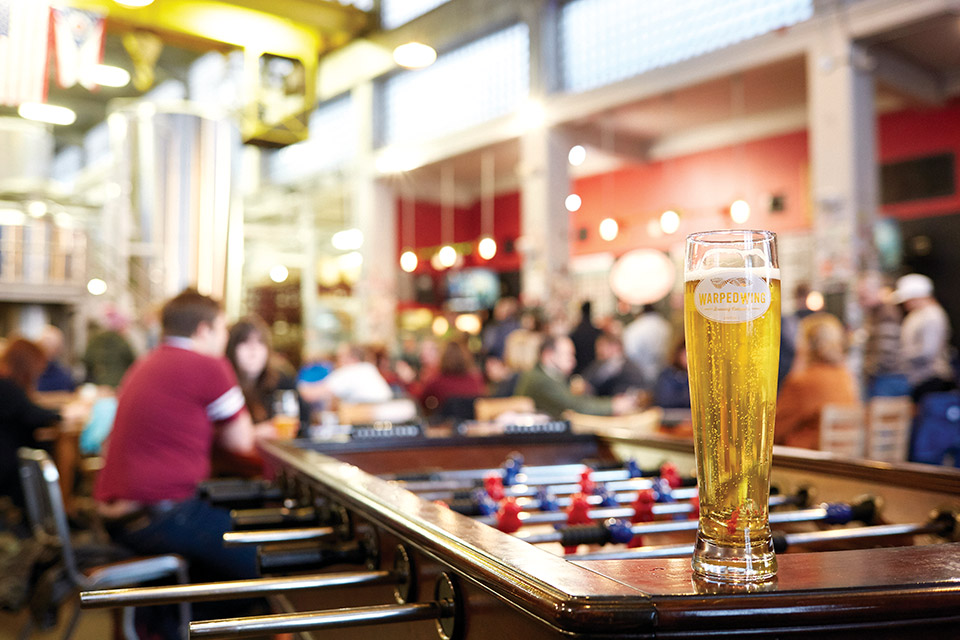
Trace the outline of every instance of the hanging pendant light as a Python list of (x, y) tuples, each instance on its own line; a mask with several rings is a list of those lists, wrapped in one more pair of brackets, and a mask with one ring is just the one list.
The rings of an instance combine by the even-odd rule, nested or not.
[(488, 151), (481, 156), (481, 228), (483, 236), (478, 244), (478, 254), (484, 260), (491, 260), (497, 253), (497, 244), (494, 238), (494, 198), (495, 160), (493, 154)]
[(400, 210), (402, 227), (403, 245), (406, 249), (402, 252), (399, 260), (401, 269), (407, 273), (411, 273), (415, 271), (419, 263), (418, 255), (411, 249), (414, 247), (416, 235), (415, 233), (416, 221), (415, 202), (411, 205), (407, 196), (405, 185), (401, 182), (400, 191)]
[(411, 273), (415, 271), (419, 262), (417, 255), (412, 250), (407, 250), (402, 253), (400, 257), (400, 264), (401, 268), (404, 272)]
[(436, 255), (436, 264), (442, 269), (453, 267), (456, 263), (459, 256), (453, 245), (454, 237), (454, 221), (455, 209), (454, 205), (455, 187), (453, 169), (452, 165), (447, 164), (441, 167), (441, 241), (443, 245)]
[[(742, 74), (738, 74), (731, 79), (731, 87), (732, 115), (735, 120), (745, 117), (745, 93), (744, 82)], [(729, 214), (733, 222), (737, 224), (745, 224), (750, 217), (751, 213), (750, 203), (742, 197), (737, 197), (731, 204), (729, 208)], [(735, 143), (734, 149), (737, 178), (742, 194), (745, 181), (745, 169), (746, 165), (745, 154), (745, 143), (742, 139)]]

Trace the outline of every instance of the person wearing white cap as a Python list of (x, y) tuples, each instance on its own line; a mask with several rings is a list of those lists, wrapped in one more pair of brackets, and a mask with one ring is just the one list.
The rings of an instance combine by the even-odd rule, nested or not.
[(914, 273), (898, 278), (894, 295), (895, 301), (902, 304), (907, 311), (901, 330), (901, 342), (907, 378), (911, 386), (913, 399), (916, 403), (926, 393), (954, 389), (956, 385), (949, 358), (950, 323), (946, 312), (933, 296), (933, 283), (927, 276)]

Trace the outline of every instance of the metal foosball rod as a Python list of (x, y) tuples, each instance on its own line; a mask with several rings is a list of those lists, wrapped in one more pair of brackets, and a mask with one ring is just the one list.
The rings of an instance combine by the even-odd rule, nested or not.
[(256, 637), (287, 633), (300, 633), (322, 630), (348, 628), (373, 625), (430, 620), (436, 621), (440, 637), (458, 640), (463, 636), (463, 616), (459, 593), (454, 578), (444, 572), (439, 577), (434, 590), (434, 600), (429, 602), (376, 605), (310, 612), (277, 614), (251, 617), (193, 622), (189, 625), (190, 637), (211, 639)]
[[(519, 518), (522, 525), (547, 524), (564, 523), (567, 519), (567, 513), (563, 511), (531, 512), (526, 510), (526, 506), (522, 505), (526, 511)], [(651, 508), (652, 515), (675, 515), (690, 514), (697, 511), (697, 507), (689, 502), (655, 503)], [(622, 507), (608, 507), (604, 508), (591, 509), (587, 514), (591, 520), (602, 520), (610, 518), (632, 518), (636, 512), (634, 508)], [(796, 497), (781, 495), (770, 496), (769, 507), (777, 507), (796, 503)], [(498, 518), (495, 514), (473, 518), (479, 522), (493, 526), (498, 525)], [(585, 499), (591, 502), (599, 502), (599, 496), (590, 496)], [(631, 498), (631, 502), (636, 499), (637, 493), (624, 495)], [(561, 506), (569, 506), (570, 500), (564, 502), (558, 501)], [(678, 492), (673, 492), (675, 498)]]
[[(567, 482), (560, 484), (547, 484), (527, 483), (501, 487), (502, 494), (507, 497), (533, 497), (543, 491), (558, 496), (566, 496), (582, 492), (582, 487), (580, 483)], [(605, 483), (609, 491), (618, 493), (625, 492), (634, 492), (654, 488), (658, 485), (655, 479), (639, 478), (631, 480), (614, 481)], [(483, 488), (474, 486), (469, 486), (458, 489), (437, 490), (416, 492), (423, 500), (446, 500), (460, 492), (474, 490), (483, 490)], [(696, 489), (690, 485), (694, 480), (683, 478), (686, 488), (674, 489), (682, 495), (689, 498), (696, 494)]]
[[(571, 506), (575, 500), (585, 499), (591, 505), (611, 508), (623, 504), (630, 504), (637, 500), (640, 491), (652, 491), (653, 487), (632, 491), (611, 492), (607, 485), (588, 495), (584, 495), (580, 486), (577, 491), (561, 497), (543, 490), (537, 492), (536, 497), (531, 497), (529, 493), (518, 496), (511, 492), (496, 493), (496, 498), (492, 497), (489, 492), (483, 489), (476, 489), (465, 494), (456, 494), (451, 498), (434, 500), (442, 503), (459, 513), (470, 516), (492, 516), (497, 510), (498, 503), (504, 499), (514, 499), (522, 511), (557, 511)], [(657, 486), (655, 493), (670, 502), (695, 499), (698, 495), (697, 487), (673, 489)]]
[(357, 571), (277, 578), (264, 578), (183, 585), (118, 589), (80, 592), (81, 606), (85, 608), (104, 608), (169, 604), (184, 602), (216, 601), (257, 597), (288, 592), (339, 587), (397, 583), (399, 579), (398, 574), (392, 571)]
[(271, 615), (197, 622), (190, 622), (190, 638), (241, 638), (288, 633), (295, 633), (371, 625), (439, 619), (450, 613), (450, 607), (437, 602), (397, 605), (377, 605), (336, 610)]
[[(627, 482), (670, 475), (679, 476), (674, 465), (668, 462), (656, 469), (642, 469), (632, 460), (614, 469), (595, 469), (585, 463), (531, 467), (522, 466), (522, 459), (510, 458), (500, 467), (496, 468), (447, 471), (423, 474), (385, 475), (380, 478), (398, 483), (407, 490), (420, 494), (446, 493), (471, 489), (493, 477), (500, 479), (506, 488), (517, 485), (531, 487), (576, 485), (587, 473), (596, 484), (622, 481)], [(693, 478), (682, 478), (686, 486), (693, 483)], [(642, 484), (636, 486), (628, 484), (626, 488), (648, 488)]]
[[(933, 534), (943, 538), (948, 539), (955, 535), (956, 529), (955, 515), (948, 512), (939, 512), (925, 523), (887, 524), (809, 532), (787, 533), (780, 531), (773, 531), (773, 544), (776, 553), (783, 553), (792, 547), (849, 540), (866, 540), (907, 535)], [(577, 554), (574, 559), (578, 561), (599, 560), (624, 560), (690, 556), (695, 548), (693, 544), (642, 547), (620, 551)]]
[[(854, 505), (849, 505), (842, 503), (831, 503), (815, 508), (774, 513), (768, 518), (771, 524), (794, 522), (810, 522), (821, 521), (831, 524), (845, 524), (852, 521), (868, 523), (873, 521), (876, 515), (876, 504), (873, 499), (868, 498)], [(619, 520), (609, 519), (604, 522), (586, 525), (573, 525), (556, 532), (530, 535), (516, 534), (518, 538), (532, 544), (554, 543), (559, 542), (565, 547), (572, 547), (581, 544), (605, 544), (612, 541), (617, 541), (627, 533), (621, 529), (626, 524)], [(699, 525), (695, 519), (676, 521), (650, 522), (631, 525), (628, 532), (634, 536), (640, 535), (686, 531), (695, 531)]]

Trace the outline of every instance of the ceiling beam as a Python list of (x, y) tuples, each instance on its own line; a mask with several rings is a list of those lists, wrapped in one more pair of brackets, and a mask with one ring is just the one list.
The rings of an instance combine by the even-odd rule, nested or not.
[(570, 142), (583, 145), (587, 145), (627, 161), (645, 163), (650, 160), (651, 140), (628, 134), (621, 131), (614, 132), (616, 127), (612, 124), (608, 127), (602, 122), (596, 123), (571, 124), (564, 127)]
[(369, 28), (370, 18), (366, 13), (356, 8), (322, 0), (221, 0), (222, 4), (232, 5), (282, 17), (301, 25), (311, 26), (329, 38), (342, 38), (346, 36), (348, 40)]
[(652, 160), (661, 160), (705, 150), (737, 145), (752, 140), (761, 139), (801, 130), (808, 126), (806, 106), (798, 106), (774, 110), (694, 128), (690, 128), (678, 133), (660, 138), (650, 147), (649, 155)]
[(946, 94), (941, 80), (937, 74), (911, 61), (899, 54), (884, 48), (876, 47), (869, 49), (868, 55), (873, 67), (874, 78), (888, 88), (905, 95), (927, 106), (940, 106), (946, 101)]
[(107, 15), (108, 30), (121, 30), (141, 29), (179, 36), (181, 40), (195, 40), (195, 46), (204, 42), (214, 42), (259, 52), (264, 52), (301, 59), (306, 63), (314, 64), (323, 45), (321, 34), (314, 29), (276, 15), (212, 0), (159, 0), (148, 6), (140, 8), (124, 7), (108, 0), (68, 0), (70, 6), (99, 12)]

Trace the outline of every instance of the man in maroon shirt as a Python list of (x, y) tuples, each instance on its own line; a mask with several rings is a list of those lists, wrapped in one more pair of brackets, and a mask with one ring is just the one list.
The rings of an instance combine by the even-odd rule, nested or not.
[(193, 575), (199, 579), (235, 579), (256, 577), (255, 549), (223, 547), (222, 534), (230, 529), (229, 510), (211, 505), (195, 496), (198, 484), (210, 475), (210, 457), (215, 441), (228, 450), (245, 455), (253, 452), (256, 433), (232, 368), (224, 355), (227, 338), (226, 320), (217, 302), (189, 288), (168, 302), (162, 310), (163, 343), (132, 366), (119, 386), (117, 414), (106, 447), (105, 461), (93, 493), (112, 537), (122, 544), (143, 554), (176, 553), (188, 559)]

